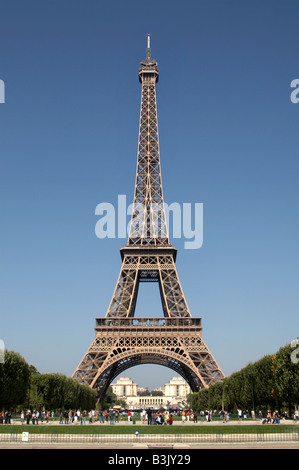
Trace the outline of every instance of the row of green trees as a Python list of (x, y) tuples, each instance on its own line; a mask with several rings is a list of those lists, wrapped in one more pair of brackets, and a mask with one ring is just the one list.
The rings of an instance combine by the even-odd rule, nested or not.
[(94, 409), (96, 404), (96, 393), (87, 386), (79, 384), (77, 381), (62, 374), (42, 374), (38, 373), (35, 367), (31, 366), (17, 353), (10, 351), (5, 351), (5, 358), (4, 362), (0, 364), (0, 409), (28, 408), (41, 410), (83, 409)]
[(92, 390), (86, 385), (80, 385), (77, 381), (62, 374), (55, 373), (53, 374), (34, 374), (31, 376), (29, 396), (30, 407), (34, 409), (58, 410), (69, 409), (83, 409), (87, 410), (94, 409), (96, 404), (96, 392)]
[(277, 353), (273, 355), (266, 355), (261, 359), (253, 363), (249, 363), (247, 366), (225, 378), (223, 382), (216, 383), (207, 389), (203, 389), (191, 396), (191, 407), (199, 411), (208, 409), (217, 410), (223, 409), (234, 412), (238, 408), (248, 410), (258, 410), (265, 411), (269, 409), (274, 410), (286, 410), (291, 415), (295, 407), (299, 405), (299, 363), (293, 347), (289, 344), (279, 349)]

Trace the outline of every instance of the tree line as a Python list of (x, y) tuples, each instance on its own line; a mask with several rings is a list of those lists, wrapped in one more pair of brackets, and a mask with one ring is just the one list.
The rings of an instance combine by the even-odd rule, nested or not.
[(0, 364), (0, 409), (14, 409), (18, 408), (27, 409), (27, 408), (41, 410), (85, 409), (87, 410), (94, 409), (96, 404), (96, 392), (85, 385), (81, 385), (77, 381), (62, 374), (57, 373), (47, 374), (40, 374), (34, 366), (30, 366), (21, 355), (12, 351), (5, 351), (4, 362)]
[(266, 412), (268, 409), (273, 410), (287, 410), (290, 417), (298, 404), (299, 406), (299, 362), (294, 349), (290, 343), (284, 347), (280, 348), (278, 352), (272, 355), (267, 355), (254, 363), (250, 363), (245, 367), (227, 377), (221, 382), (215, 384), (206, 389), (203, 389), (191, 396), (191, 407), (197, 411), (206, 410), (223, 410), (234, 412), (239, 408), (243, 410), (250, 410)]

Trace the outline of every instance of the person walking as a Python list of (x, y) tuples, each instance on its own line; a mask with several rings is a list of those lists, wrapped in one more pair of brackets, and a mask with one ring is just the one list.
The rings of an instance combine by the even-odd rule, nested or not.
[(67, 424), (65, 425), (69, 424), (69, 412), (70, 411), (66, 410), (64, 412), (64, 424)]
[(112, 410), (110, 410), (109, 415), (110, 421), (110, 425), (114, 425), (114, 411)]

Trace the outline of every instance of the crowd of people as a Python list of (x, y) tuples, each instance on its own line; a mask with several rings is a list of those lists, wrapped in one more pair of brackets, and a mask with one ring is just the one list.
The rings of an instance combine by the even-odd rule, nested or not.
[(33, 423), (31, 424), (36, 424), (43, 423), (45, 420), (48, 424), (51, 416), (50, 412), (47, 412), (43, 411), (39, 412), (38, 410), (33, 410), (27, 409), (25, 412), (21, 410), (21, 416), (20, 414), (21, 422), (23, 425), (26, 421), (26, 424), (30, 424), (31, 421)]
[(87, 423), (91, 424), (97, 421), (101, 423), (106, 423), (110, 422), (110, 424), (117, 423), (119, 422), (119, 411), (114, 409), (107, 410), (103, 411), (93, 410), (86, 411), (86, 410), (81, 411), (78, 409), (77, 411), (71, 410), (66, 410), (60, 413), (59, 418), (59, 424), (77, 424), (79, 423), (83, 425)]
[[(201, 423), (205, 422), (212, 422), (214, 418), (225, 423), (229, 422), (231, 418), (234, 419), (231, 413), (227, 411), (207, 410), (198, 412), (190, 409), (179, 411), (174, 411), (145, 409), (140, 412), (117, 409), (114, 408), (103, 411), (93, 410), (65, 410), (58, 413), (34, 410), (21, 411), (20, 418), (22, 424), (39, 424), (53, 422), (58, 418), (59, 424), (90, 424), (98, 422), (101, 424), (118, 424), (121, 418), (134, 423), (139, 419), (143, 424), (154, 425), (172, 425), (174, 421), (180, 419), (182, 423), (191, 422), (197, 423), (199, 418)], [(263, 424), (277, 424), (284, 423), (287, 417), (287, 412), (283, 412), (279, 413), (278, 410), (273, 411), (269, 410), (265, 413), (259, 411), (256, 416), (254, 412), (246, 410), (237, 409), (237, 418), (239, 422), (250, 418), (257, 419)], [(0, 424), (12, 424), (12, 412), (3, 410), (0, 414)], [(292, 418), (295, 423), (299, 422), (299, 412), (297, 409)]]
[(149, 409), (148, 410), (144, 410), (140, 413), (140, 417), (143, 424), (147, 423), (149, 425), (172, 425), (173, 423), (173, 415), (167, 411), (157, 411)]
[(7, 410), (5, 411), (0, 412), (0, 424), (11, 424), (11, 412)]

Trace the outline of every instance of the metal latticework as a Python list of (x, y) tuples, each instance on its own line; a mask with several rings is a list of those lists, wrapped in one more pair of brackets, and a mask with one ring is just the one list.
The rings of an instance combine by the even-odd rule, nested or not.
[(168, 245), (169, 241), (165, 213), (161, 177), (159, 144), (157, 114), (156, 93), (156, 84), (158, 80), (158, 73), (157, 62), (151, 59), (150, 50), (148, 46), (146, 62), (141, 62), (139, 73), (139, 79), (142, 85), (140, 116), (138, 152), (135, 191), (130, 232), (128, 241), (129, 245), (141, 246)]
[[(140, 364), (149, 363), (161, 364), (174, 370), (184, 377), (194, 391), (223, 379), (224, 375), (202, 338), (201, 318), (192, 318), (176, 270), (176, 248), (170, 245), (166, 221), (162, 187), (157, 116), (156, 89), (159, 74), (156, 61), (151, 58), (150, 44), (148, 35), (147, 59), (140, 65), (139, 78), (142, 86), (137, 166), (133, 210), (128, 241), (125, 247), (121, 248), (122, 265), (113, 295), (105, 317), (96, 319), (95, 338), (73, 375), (80, 382), (98, 390), (99, 398), (103, 396), (112, 380), (123, 371), (130, 367)], [(139, 282), (158, 282), (159, 286), (164, 318), (152, 318), (138, 319), (134, 318)]]
[(74, 375), (80, 383), (86, 384), (98, 390), (100, 396), (103, 396), (109, 385), (120, 373), (129, 368), (137, 365), (149, 363), (162, 365), (177, 371), (188, 383), (193, 391), (197, 391), (201, 388), (206, 387), (224, 378), (223, 374), (203, 340), (201, 334), (201, 318), (135, 318), (131, 319), (117, 318), (110, 319), (96, 318), (95, 338)]
[(123, 248), (121, 251), (123, 256), (123, 263), (113, 296), (107, 312), (106, 317), (130, 317), (134, 316), (138, 290), (139, 282), (159, 282), (160, 293), (164, 316), (167, 317), (191, 317), (178, 277), (174, 259), (175, 250), (172, 246), (167, 248), (157, 247), (150, 250), (141, 247), (138, 249)]

